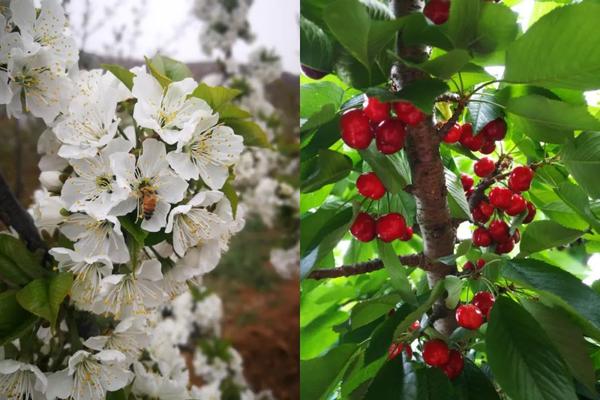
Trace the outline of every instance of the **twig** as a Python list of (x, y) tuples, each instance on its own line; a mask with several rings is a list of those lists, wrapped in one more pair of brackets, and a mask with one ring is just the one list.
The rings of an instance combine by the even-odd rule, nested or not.
[[(384, 262), (380, 259), (376, 259), (365, 262), (349, 265), (345, 265), (330, 269), (322, 269), (314, 270), (309, 274), (307, 278), (317, 280), (330, 278), (345, 277), (368, 273), (376, 271), (384, 268)], [(430, 264), (423, 254), (412, 254), (414, 255), (400, 256), (398, 257), (401, 263), (406, 266), (418, 267), (428, 271)]]

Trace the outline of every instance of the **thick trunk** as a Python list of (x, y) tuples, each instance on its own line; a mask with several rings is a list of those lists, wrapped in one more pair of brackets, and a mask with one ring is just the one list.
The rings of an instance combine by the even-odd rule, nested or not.
[[(407, 153), (411, 170), (413, 188), (412, 192), (415, 197), (417, 206), (417, 219), (424, 245), (424, 254), (428, 259), (433, 260), (453, 254), (456, 237), (455, 230), (449, 210), (447, 200), (447, 191), (445, 183), (444, 167), (439, 152), (440, 138), (434, 126), (432, 117), (428, 116), (422, 123), (417, 126), (408, 128), (408, 135), (405, 149)], [(456, 325), (453, 313), (444, 306), (444, 302), (440, 301), (434, 307), (433, 313), (436, 317), (435, 327), (443, 334), (449, 335)], [(423, 77), (422, 72), (409, 68), (404, 65), (397, 65), (392, 72), (393, 87), (400, 88), (413, 80)], [(455, 267), (436, 262), (427, 273), (429, 284), (432, 286), (449, 274), (456, 273)], [(394, 0), (394, 8), (397, 18), (421, 10), (422, 2), (418, 0)], [(398, 53), (401, 58), (413, 61), (420, 61), (427, 57), (427, 50), (422, 47), (403, 47), (399, 37), (398, 44)]]

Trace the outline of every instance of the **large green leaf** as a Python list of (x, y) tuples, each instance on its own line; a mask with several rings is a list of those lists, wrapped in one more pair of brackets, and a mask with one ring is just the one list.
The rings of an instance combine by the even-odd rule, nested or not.
[(373, 170), (380, 179), (388, 191), (393, 194), (399, 193), (407, 185), (410, 178), (405, 165), (403, 165), (403, 159), (399, 158), (397, 154), (392, 156), (386, 156), (378, 151), (374, 143), (367, 149), (360, 151), (361, 156)]
[(418, 65), (416, 66), (421, 69), (436, 77), (443, 79), (448, 79), (463, 68), (470, 61), (471, 57), (467, 50), (460, 49), (454, 49), (440, 56)]
[(567, 142), (563, 147), (561, 153), (561, 159), (571, 174), (577, 181), (588, 193), (592, 198), (600, 198), (600, 181), (598, 178), (598, 172), (600, 169), (600, 133), (594, 132), (584, 132), (574, 139)]
[(160, 73), (168, 78), (172, 81), (179, 81), (184, 79), (193, 77), (192, 73), (188, 66), (184, 63), (173, 59), (169, 57), (160, 55), (157, 55), (152, 58), (152, 64)]
[(499, 396), (493, 384), (483, 371), (469, 359), (465, 358), (464, 370), (454, 383), (456, 390), (462, 394), (461, 400), (500, 400)]
[(484, 126), (491, 121), (503, 116), (504, 114), (501, 108), (494, 103), (487, 102), (484, 100), (490, 100), (490, 95), (473, 95), (472, 99), (477, 101), (470, 101), (467, 106), (468, 109), (467, 120), (472, 124), (474, 133), (479, 133)]
[(566, 181), (560, 184), (555, 190), (556, 194), (560, 197), (562, 201), (589, 224), (596, 232), (600, 233), (600, 220), (594, 213), (591, 208), (589, 199), (584, 190), (579, 186), (570, 182)]
[(16, 290), (11, 290), (0, 293), (0, 346), (19, 337), (31, 329), (37, 318), (19, 305), (16, 298)]
[(252, 121), (239, 119), (226, 120), (226, 124), (233, 129), (235, 134), (242, 136), (245, 146), (250, 146), (267, 148), (271, 147), (269, 140), (264, 130), (259, 125)]
[(394, 332), (394, 338), (398, 337), (407, 331), (407, 330), (414, 321), (420, 320), (424, 313), (428, 311), (433, 305), (445, 292), (445, 286), (443, 280), (437, 282), (433, 288), (432, 288), (428, 298), (413, 311), (404, 318), (400, 324), (399, 323)]
[(506, 64), (505, 79), (510, 82), (519, 83), (528, 83), (540, 86), (569, 88), (580, 90), (587, 90), (600, 88), (600, 47), (596, 45), (600, 40), (600, 31), (597, 27), (598, 17), (600, 13), (600, 3), (588, 0), (558, 8), (541, 18), (522, 36), (510, 45), (506, 54)]
[(489, 2), (482, 3), (481, 12), (478, 21), (478, 35), (475, 43), (473, 47), (478, 53), (489, 53), (493, 51), (504, 50), (516, 37), (519, 30), (519, 26), (517, 22), (517, 14), (504, 4), (496, 4)]
[(594, 330), (593, 334), (598, 338), (598, 329), (600, 329), (600, 295), (569, 273), (557, 267), (544, 262), (532, 259), (514, 259), (509, 261), (503, 266), (501, 273), (505, 278), (531, 289), (541, 294), (546, 301), (557, 304), (577, 317), (579, 322), (585, 326)]
[(593, 363), (588, 353), (587, 344), (580, 327), (575, 324), (563, 310), (546, 306), (538, 302), (526, 300), (523, 305), (531, 315), (532, 314), (545, 331), (567, 364), (575, 378), (586, 386), (590, 391), (595, 392), (595, 376)]
[(409, 101), (417, 107), (427, 114), (431, 114), (437, 97), (448, 90), (448, 86), (444, 81), (437, 79), (420, 79), (411, 82), (404, 86), (396, 95), (397, 98)]
[(405, 267), (403, 267), (391, 243), (385, 243), (381, 241), (378, 241), (378, 252), (384, 264), (384, 266), (390, 277), (393, 286), (398, 292), (404, 301), (405, 302), (413, 305), (417, 305), (417, 300), (407, 276)]
[(345, 370), (348, 362), (356, 350), (356, 345), (352, 344), (345, 344), (332, 349), (326, 354), (320, 357), (308, 360), (301, 361), (300, 366), (302, 372), (300, 382), (301, 398), (318, 400), (327, 398), (334, 388)]
[(567, 367), (546, 333), (535, 319), (517, 303), (506, 297), (502, 296), (497, 299), (492, 311), (486, 334), (486, 345), (488, 360), (497, 381), (509, 397), (514, 400), (577, 400), (571, 377)]
[(231, 101), (241, 94), (240, 90), (218, 86), (212, 87), (200, 82), (198, 87), (192, 92), (192, 96), (200, 98), (204, 100), (215, 110), (219, 110), (223, 106)]
[(462, 0), (451, 2), (450, 13), (447, 24), (448, 34), (456, 47), (465, 49), (472, 45), (477, 37), (478, 25), (482, 2), (478, 0)]
[(470, 209), (459, 177), (450, 170), (445, 168), (445, 176), (446, 186), (449, 195), (448, 198), (449, 207), (453, 217), (457, 218), (461, 218), (469, 220), (471, 217)]
[(321, 149), (316, 156), (304, 162), (301, 172), (301, 190), (305, 193), (313, 192), (328, 184), (336, 182), (346, 177), (350, 172), (352, 168), (352, 160), (344, 154), (331, 150), (325, 149)]
[(304, 84), (300, 85), (300, 116), (307, 119), (322, 111), (323, 107), (329, 104), (333, 105), (333, 109), (336, 113), (341, 106), (344, 94), (344, 90), (335, 83), (326, 81)]
[(60, 306), (70, 291), (73, 281), (73, 276), (69, 273), (60, 273), (49, 278), (43, 279), (37, 279), (33, 281), (16, 293), (16, 298), (21, 306), (30, 312), (49, 321), (54, 328), (60, 308)]
[(47, 272), (41, 265), (41, 259), (29, 251), (24, 243), (17, 238), (7, 234), (0, 234), (0, 277), (5, 281), (13, 285), (21, 286), (26, 284), (32, 279), (44, 276)]
[(350, 321), (352, 330), (360, 327), (368, 324), (386, 314), (391, 310), (401, 301), (401, 297), (395, 293), (391, 293), (382, 296), (374, 297), (358, 303), (352, 309), (351, 317)]
[(520, 246), (520, 255), (524, 256), (530, 254), (543, 250), (567, 244), (575, 240), (586, 232), (567, 228), (551, 220), (542, 220), (540, 221), (535, 221), (529, 224), (522, 235), (522, 240)]

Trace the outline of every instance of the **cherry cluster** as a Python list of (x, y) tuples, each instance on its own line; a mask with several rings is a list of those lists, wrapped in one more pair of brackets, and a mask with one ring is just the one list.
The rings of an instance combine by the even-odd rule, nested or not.
[[(363, 109), (353, 109), (346, 112), (342, 115), (340, 123), (342, 140), (350, 147), (356, 149), (367, 149), (374, 137), (377, 149), (384, 154), (393, 154), (400, 150), (404, 147), (406, 135), (405, 125), (415, 126), (423, 120), (425, 116), (420, 110), (409, 102), (401, 101), (390, 103), (382, 102), (374, 97), (368, 97), (364, 104)], [(395, 117), (391, 112), (393, 108)]]
[(461, 373), (464, 367), (464, 361), (462, 353), (458, 350), (449, 348), (447, 343), (440, 339), (435, 339), (427, 341), (424, 345), (422, 354), (424, 362), (431, 366), (439, 368), (452, 380), (458, 377)]
[[(526, 213), (522, 222), (526, 224), (534, 219), (536, 212), (536, 207), (522, 196), (522, 192), (528, 191), (535, 172), (529, 166), (516, 166), (508, 175), (508, 187), (496, 186), (490, 188), (487, 194), (472, 209), (473, 218), (479, 225), (472, 235), (473, 244), (478, 247), (489, 247), (495, 244), (495, 252), (499, 254), (505, 254), (512, 251), (515, 244), (520, 241), (520, 233), (517, 228), (511, 235), (509, 226), (507, 222), (510, 218)], [(504, 164), (499, 165), (485, 156), (474, 164), (474, 173), (482, 178), (491, 176), (494, 171), (501, 170)], [(473, 195), (473, 178), (463, 173), (461, 180), (464, 189), (468, 198)], [(498, 175), (505, 176), (508, 174)]]
[[(383, 215), (376, 219), (367, 212), (359, 212), (356, 218), (350, 227), (350, 231), (355, 238), (363, 242), (370, 242), (376, 237), (385, 242), (391, 242), (397, 239), (404, 241), (412, 239), (413, 231), (412, 227), (406, 225), (406, 221), (402, 215), (398, 213), (390, 213)], [(385, 195), (386, 191), (385, 187), (381, 181), (374, 172), (369, 172), (361, 175), (357, 180), (356, 185), (360, 194), (366, 198), (374, 200), (379, 200)]]
[(458, 325), (466, 329), (475, 330), (479, 328), (484, 323), (484, 316), (488, 321), (490, 313), (495, 301), (493, 294), (489, 292), (482, 291), (475, 294), (470, 304), (465, 304), (458, 306), (455, 313), (455, 317)]
[(503, 118), (498, 118), (488, 122), (475, 136), (472, 124), (468, 123), (462, 124), (456, 124), (447, 132), (442, 141), (451, 144), (459, 142), (462, 146), (472, 151), (477, 151), (483, 154), (490, 154), (495, 151), (496, 146), (495, 142), (503, 140), (506, 134), (507, 128), (507, 124)]

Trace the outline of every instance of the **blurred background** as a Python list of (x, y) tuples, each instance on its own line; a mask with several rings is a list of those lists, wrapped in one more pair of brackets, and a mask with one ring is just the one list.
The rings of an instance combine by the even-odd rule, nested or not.
[[(237, 169), (237, 186), (246, 215), (245, 231), (235, 237), (220, 266), (204, 279), (206, 289), (220, 297), (222, 316), (218, 340), (232, 345), (242, 356), (244, 375), (251, 389), (257, 392), (271, 391), (276, 399), (297, 399), (299, 395), (298, 263), (299, 196), (298, 190), (299, 146), (298, 139), (299, 1), (293, 0), (62, 0), (80, 49), (80, 68), (99, 68), (102, 63), (117, 63), (127, 67), (143, 64), (143, 56), (165, 55), (187, 63), (197, 80), (208, 84), (235, 87), (242, 91), (240, 104), (254, 114), (269, 136), (273, 149), (247, 149)], [(7, 120), (5, 112), (0, 110), (0, 168), (22, 204), (28, 207), (39, 184), (37, 140), (45, 125), (33, 119), (26, 121)], [(207, 380), (202, 376), (197, 376), (198, 381)]]

